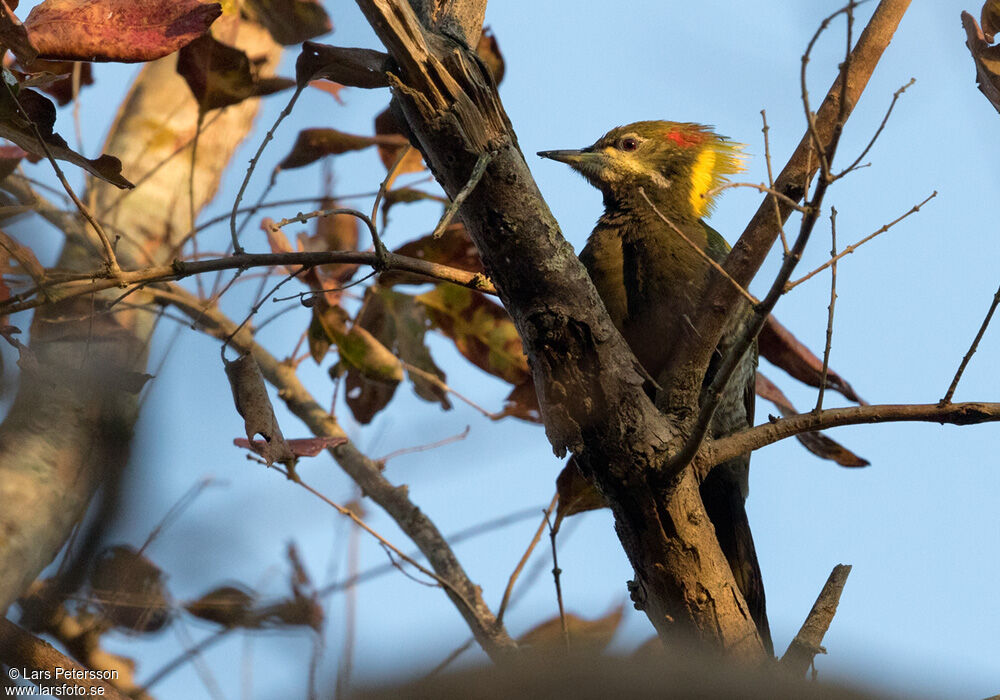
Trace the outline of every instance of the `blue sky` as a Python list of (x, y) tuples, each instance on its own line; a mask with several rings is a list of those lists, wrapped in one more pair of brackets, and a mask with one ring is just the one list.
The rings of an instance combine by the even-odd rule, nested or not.
[[(834, 563), (855, 566), (817, 666), (822, 677), (889, 689), (906, 696), (977, 698), (1000, 692), (998, 581), (1000, 577), (1000, 480), (995, 447), (1000, 428), (913, 424), (838, 428), (833, 436), (872, 462), (866, 470), (846, 470), (813, 457), (792, 440), (754, 454), (749, 511), (764, 577), (776, 649), (783, 650), (800, 625)], [(958, 13), (979, 8), (951, 0), (913, 3), (844, 134), (839, 161), (844, 166), (866, 145), (897, 87), (916, 77), (868, 158), (872, 164), (835, 185), (827, 202), (838, 209), (838, 241), (846, 246), (891, 221), (936, 190), (939, 195), (922, 210), (840, 264), (832, 363), (870, 403), (933, 402), (941, 398), (997, 287), (996, 237), (991, 210), (1000, 182), (994, 167), (1000, 118), (977, 90)], [(579, 250), (602, 209), (598, 193), (563, 165), (535, 158), (536, 150), (586, 146), (613, 126), (645, 118), (711, 123), (753, 155), (745, 181), (766, 180), (760, 111), (766, 108), (776, 170), (804, 132), (798, 80), (801, 53), (821, 18), (840, 6), (837, 2), (696, 2), (492, 2), (486, 15), (508, 63), (500, 93), (536, 179), (568, 239)], [(139, 545), (161, 516), (199, 477), (209, 474), (228, 484), (208, 491), (154, 544), (148, 554), (169, 572), (172, 592), (179, 600), (196, 596), (227, 578), (282, 593), (284, 545), (294, 539), (318, 581), (342, 578), (348, 529), (335, 513), (273, 472), (248, 462), (230, 443), (241, 431), (214, 343), (186, 329), (172, 346), (173, 329), (165, 323), (154, 346), (154, 362), (167, 354), (145, 406), (129, 487), (136, 498), (120, 524), (122, 536)], [(462, 405), (445, 414), (401, 387), (391, 407), (369, 427), (355, 426), (341, 402), (338, 415), (360, 447), (373, 456), (471, 430), (464, 442), (389, 461), (387, 477), (410, 486), (411, 497), (448, 533), (515, 510), (548, 503), (561, 462), (553, 456), (540, 428), (510, 421), (492, 423)], [(393, 574), (358, 590), (357, 673), (373, 679), (428, 668), (467, 638), (467, 630), (441, 592)], [(627, 600), (625, 581), (632, 576), (606, 511), (583, 515), (559, 549), (567, 609), (592, 618)], [(319, 91), (307, 92), (268, 150), (247, 199), (255, 197), (300, 128), (323, 126), (364, 134), (389, 98), (385, 91), (344, 90), (345, 107)], [(242, 643), (236, 636), (207, 656), (231, 691), (247, 658), (270, 661), (254, 671), (258, 695), (303, 683), (307, 635), (273, 634)], [(493, 607), (537, 523), (535, 518), (456, 547), (459, 556)], [(780, 301), (774, 314), (808, 346), (823, 349), (830, 278), (821, 274)], [(93, 152), (134, 67), (100, 66), (82, 102), (86, 146)], [(490, 409), (498, 408), (508, 387), (463, 363), (447, 340), (434, 338), (431, 348), (455, 388)], [(990, 329), (963, 380), (955, 400), (998, 400), (999, 333)], [(373, 149), (341, 157), (333, 164), (338, 194), (375, 189), (384, 172)], [(843, 47), (842, 22), (825, 34), (810, 63), (809, 88), (817, 104), (835, 75)], [(554, 591), (546, 574), (506, 618), (515, 636), (556, 613)], [(711, 224), (733, 241), (759, 203), (759, 194), (740, 188), (723, 196)], [(339, 45), (379, 47), (354, 3), (338, 3), (330, 10), (337, 31), (323, 40)], [(394, 209), (385, 238), (398, 245), (432, 229), (439, 209), (422, 204)], [(341, 503), (354, 497), (353, 488), (328, 457), (320, 457), (299, 468), (305, 479)], [(269, 326), (260, 339), (278, 355), (288, 353), (308, 319), (302, 309)], [(282, 174), (274, 198), (318, 191), (322, 172), (317, 166)], [(332, 598), (328, 617), (326, 669), (335, 669), (343, 635), (343, 598)], [(645, 616), (628, 609), (615, 648), (626, 652), (653, 634)], [(168, 635), (145, 642), (119, 638), (119, 648), (163, 660), (180, 645)], [(804, 410), (815, 402), (814, 392), (763, 362), (761, 369)], [(183, 671), (163, 685), (162, 697), (202, 697), (194, 673)], [(827, 259), (830, 231), (823, 225), (799, 268), (804, 273)], [(322, 403), (333, 391), (324, 369), (305, 365), (303, 375)], [(268, 100), (253, 142), (236, 159), (244, 163), (286, 98)], [(227, 209), (243, 172), (233, 170), (206, 218)], [(386, 517), (369, 508), (368, 521), (403, 549), (410, 548)], [(250, 285), (227, 296), (224, 306), (236, 318), (246, 312)], [(385, 561), (377, 544), (362, 538), (362, 569)], [(773, 255), (751, 289), (760, 295), (778, 266)], [(304, 427), (286, 415), (281, 420), (285, 436), (304, 437)], [(221, 249), (227, 232), (211, 232), (201, 249)], [(249, 250), (265, 250), (263, 235), (246, 239)], [(859, 31), (876, 3), (859, 9)], [(59, 128), (70, 135), (69, 112), (62, 111)], [(761, 403), (758, 421), (774, 410)]]

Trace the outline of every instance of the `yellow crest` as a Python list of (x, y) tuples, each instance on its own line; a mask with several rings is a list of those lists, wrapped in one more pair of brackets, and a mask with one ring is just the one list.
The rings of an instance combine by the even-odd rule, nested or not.
[(699, 218), (712, 212), (719, 187), (729, 182), (728, 176), (741, 172), (746, 168), (746, 154), (741, 150), (746, 146), (714, 134), (710, 134), (692, 167), (691, 174), (690, 205)]

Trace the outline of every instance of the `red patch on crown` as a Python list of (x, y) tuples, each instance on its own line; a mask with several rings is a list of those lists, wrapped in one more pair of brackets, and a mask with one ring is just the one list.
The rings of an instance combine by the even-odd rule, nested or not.
[(675, 131), (670, 131), (665, 134), (666, 138), (675, 142), (678, 146), (686, 148), (699, 145), (705, 140), (706, 135), (699, 131)]

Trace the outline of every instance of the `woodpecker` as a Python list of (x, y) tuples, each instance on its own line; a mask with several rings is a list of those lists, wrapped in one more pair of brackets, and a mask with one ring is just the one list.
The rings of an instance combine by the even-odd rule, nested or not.
[[(538, 152), (539, 156), (568, 164), (602, 192), (605, 209), (580, 255), (614, 323), (648, 374), (656, 380), (666, 364), (667, 352), (677, 334), (690, 331), (689, 319), (703, 299), (711, 266), (695, 246), (721, 264), (730, 249), (724, 237), (702, 220), (711, 213), (718, 187), (727, 182), (727, 177), (743, 170), (743, 146), (714, 133), (710, 128), (699, 124), (664, 121), (642, 121), (612, 129), (591, 146), (581, 149)], [(750, 455), (746, 454), (715, 467), (701, 485), (700, 494), (718, 540), (768, 653), (773, 654), (762, 578), (745, 509)], [(743, 357), (726, 388), (709, 430), (714, 438), (722, 437), (753, 425), (757, 352), (756, 342)], [(703, 388), (711, 384), (722, 358), (749, 319), (751, 307), (743, 301), (720, 340), (704, 379)]]

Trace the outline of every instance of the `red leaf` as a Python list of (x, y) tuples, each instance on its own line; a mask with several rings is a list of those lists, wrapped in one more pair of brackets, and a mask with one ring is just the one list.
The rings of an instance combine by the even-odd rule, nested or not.
[(41, 57), (52, 59), (129, 62), (151, 61), (174, 52), (205, 33), (214, 20), (223, 13), (219, 3), (205, 3), (198, 0), (148, 0), (141, 2), (134, 0), (46, 0), (31, 11), (24, 24)]
[(347, 152), (365, 149), (377, 143), (400, 143), (400, 137), (375, 137), (350, 134), (330, 128), (310, 128), (300, 131), (292, 149), (280, 163), (278, 167), (283, 170), (292, 169), (306, 166), (327, 155), (337, 155)]

